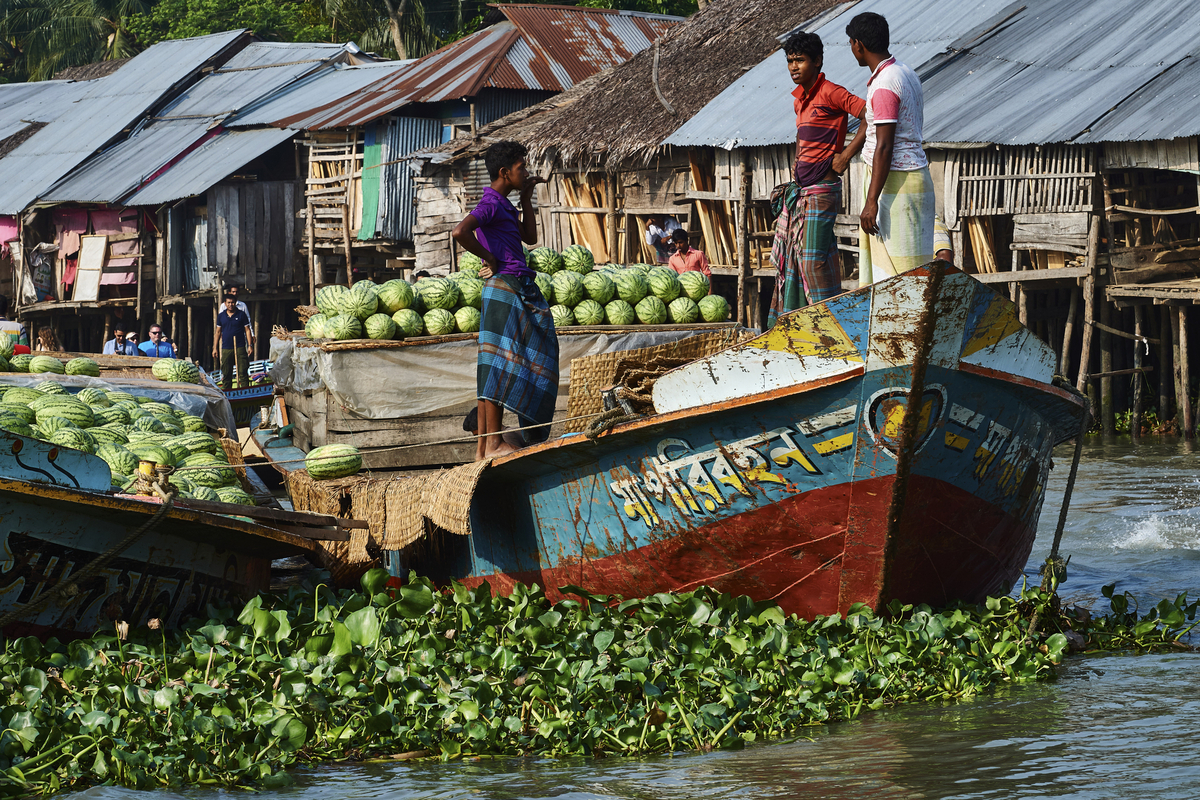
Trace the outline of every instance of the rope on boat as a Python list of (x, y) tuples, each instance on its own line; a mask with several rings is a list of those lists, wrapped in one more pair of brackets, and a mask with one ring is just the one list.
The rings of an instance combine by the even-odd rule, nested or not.
[(63, 578), (55, 587), (40, 594), (34, 599), (19, 608), (14, 608), (0, 618), (0, 630), (28, 615), (39, 611), (53, 600), (65, 600), (80, 594), (79, 583), (91, 577), (153, 529), (173, 506), (177, 489), (169, 484), (164, 488), (161, 478), (153, 484), (153, 489), (163, 500), (161, 507), (142, 525), (114, 546), (87, 563), (82, 569)]

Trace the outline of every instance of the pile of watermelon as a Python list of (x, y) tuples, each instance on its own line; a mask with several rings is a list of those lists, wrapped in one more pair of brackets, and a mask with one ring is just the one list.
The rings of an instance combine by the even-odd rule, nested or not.
[[(556, 328), (577, 325), (618, 325), (711, 322), (723, 322), (729, 318), (729, 305), (722, 296), (711, 294), (710, 282), (700, 271), (678, 274), (666, 267), (637, 264), (627, 267), (611, 264), (596, 265), (590, 250), (573, 244), (560, 253), (546, 246), (526, 251), (527, 263), (535, 269), (535, 280), (552, 311)], [(414, 336), (474, 332), (479, 330), (483, 282), (479, 277), (482, 261), (468, 252), (459, 255), (459, 270), (448, 277), (425, 277), (413, 285), (395, 279), (378, 286), (370, 280), (357, 281), (351, 289), (340, 285), (327, 286), (318, 291), (316, 301), (319, 313), (309, 319), (304, 330), (310, 339), (398, 339)]]
[(535, 279), (550, 307), (556, 327), (605, 324), (616, 325), (712, 322), (723, 322), (729, 317), (729, 305), (722, 296), (712, 294), (709, 280), (700, 272), (677, 273), (667, 267), (638, 264), (626, 267), (614, 264), (595, 265), (592, 253), (581, 245), (571, 245), (560, 253), (544, 246), (527, 253), (527, 262), (536, 270)]
[(162, 358), (155, 361), (151, 368), (152, 375), (157, 379), (168, 382), (183, 382), (197, 384), (201, 382), (200, 369), (193, 363), (182, 359)]
[(144, 460), (171, 467), (189, 467), (173, 473), (170, 480), (185, 498), (254, 505), (253, 498), (243, 491), (220, 442), (209, 433), (204, 420), (171, 404), (122, 391), (85, 388), (73, 394), (58, 381), (46, 380), (32, 388), (20, 386), (0, 387), (0, 429), (99, 456), (110, 466), (112, 487), (122, 490), (132, 489), (139, 461)]

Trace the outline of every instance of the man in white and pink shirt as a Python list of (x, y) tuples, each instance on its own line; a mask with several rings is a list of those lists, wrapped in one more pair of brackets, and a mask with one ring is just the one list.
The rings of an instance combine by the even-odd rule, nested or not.
[(920, 79), (912, 69), (897, 60), (889, 53), (889, 30), (885, 17), (869, 12), (856, 15), (846, 27), (852, 52), (859, 64), (873, 71), (868, 82), (865, 117), (866, 133), (862, 156), (866, 165), (864, 206), (859, 219), (864, 236), (860, 249), (860, 287), (924, 265), (934, 259), (934, 189), (922, 143), (923, 95)]

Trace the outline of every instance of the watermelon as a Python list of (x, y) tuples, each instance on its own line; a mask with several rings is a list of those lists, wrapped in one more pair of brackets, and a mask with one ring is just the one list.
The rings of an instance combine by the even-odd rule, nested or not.
[(650, 292), (650, 288), (643, 273), (635, 269), (625, 269), (618, 273), (614, 279), (617, 296), (631, 306), (635, 306)]
[(681, 296), (672, 301), (667, 307), (668, 320), (672, 323), (679, 324), (687, 324), (696, 322), (699, 317), (699, 309), (696, 303), (689, 297), (685, 296)]
[(167, 372), (170, 362), (175, 359), (170, 358), (159, 358), (151, 365), (151, 373), (157, 380), (167, 380)]
[(458, 255), (458, 269), (461, 271), (473, 270), (476, 277), (483, 264), (482, 259), (478, 256), (465, 250)]
[(203, 433), (207, 432), (207, 425), (203, 419), (190, 414), (186, 414), (180, 420), (185, 432), (196, 432)]
[(563, 269), (563, 260), (561, 255), (556, 251), (548, 247), (539, 247), (529, 252), (526, 263), (536, 271), (543, 272), (553, 275)]
[(35, 388), (40, 392), (47, 395), (53, 394), (60, 395), (67, 395), (69, 394), (65, 387), (56, 381), (50, 380), (46, 380), (38, 384)]
[(159, 465), (174, 467), (176, 463), (174, 456), (170, 450), (160, 445), (144, 442), (129, 444), (126, 449), (141, 461), (149, 461)]
[(576, 320), (580, 325), (599, 325), (604, 323), (604, 307), (597, 301), (590, 299), (585, 299), (574, 308), (573, 313)]
[(538, 272), (534, 272), (534, 279), (545, 300), (548, 305), (553, 305), (555, 301), (552, 276), (546, 273)]
[(85, 431), (75, 428), (62, 428), (51, 435), (49, 441), (56, 444), (89, 453), (94, 453), (96, 445), (94, 439)]
[(423, 318), (424, 326), (429, 335), (436, 336), (451, 334), (455, 332), (456, 318), (451, 312), (440, 308), (434, 308), (425, 314)]
[(720, 322), (724, 321), (728, 318), (730, 309), (727, 301), (720, 295), (711, 294), (699, 300), (698, 305), (699, 311), (705, 322)]
[(350, 290), (339, 298), (339, 306), (342, 314), (353, 317), (361, 321), (376, 313), (378, 306), (378, 298), (376, 289), (366, 281), (356, 282)]
[(100, 373), (99, 365), (93, 359), (85, 357), (78, 357), (69, 360), (65, 366), (65, 374), (72, 375), (82, 375), (94, 377), (99, 377)]
[(167, 382), (186, 383), (200, 383), (200, 373), (197, 366), (184, 360), (178, 359), (160, 359), (157, 363), (166, 362), (161, 370), (162, 375), (160, 379)]
[(38, 420), (37, 428), (42, 437), (47, 437), (60, 430), (66, 428), (79, 428), (75, 424), (65, 418), (53, 415), (45, 415)]
[(155, 442), (170, 451), (176, 464), (180, 462), (191, 454), (186, 447), (181, 444), (175, 439), (169, 439), (164, 442)]
[(165, 433), (166, 429), (162, 422), (155, 416), (148, 414), (135, 420), (133, 424), (133, 429), (147, 433)]
[(412, 337), (422, 335), (424, 328), (423, 320), (420, 314), (410, 308), (399, 310), (391, 318), (396, 324), (398, 331), (398, 335), (405, 337)]
[(635, 306), (635, 313), (641, 323), (650, 325), (653, 324), (662, 324), (666, 322), (666, 307), (662, 300), (653, 295), (646, 297)]
[(362, 291), (371, 290), (377, 293), (379, 287), (373, 280), (367, 279), (360, 279), (354, 283), (354, 287)]
[(10, 361), (10, 367), (13, 372), (24, 373), (28, 373), (30, 364), (33, 357), (29, 354), (20, 354), (14, 356)]
[(608, 324), (613, 325), (632, 325), (636, 323), (636, 319), (634, 308), (624, 300), (616, 299), (605, 305), (605, 318)]
[(682, 293), (682, 287), (675, 271), (667, 268), (655, 267), (648, 273), (647, 280), (652, 294), (662, 300), (664, 304), (670, 303)]
[(108, 443), (125, 445), (128, 441), (128, 437), (123, 431), (103, 426), (93, 426), (87, 430), (97, 444)]
[(326, 338), (324, 327), (328, 318), (322, 313), (318, 313), (309, 318), (308, 322), (304, 326), (305, 335), (310, 339), (314, 340)]
[(484, 286), (484, 282), (475, 278), (463, 277), (456, 282), (461, 294), (461, 305), (477, 309), (481, 309), (482, 299), (482, 293)]
[(28, 372), (32, 374), (50, 373), (57, 374), (65, 374), (65, 365), (59, 360), (49, 356), (34, 356), (28, 364)]
[[(7, 358), (1, 355), (0, 356), (0, 372), (11, 372), (13, 371)], [(0, 333), (0, 338), (1, 338), (7, 335)]]
[(25, 405), (21, 405), (5, 402), (0, 404), (0, 413), (13, 415), (18, 417), (28, 424), (32, 424), (36, 418), (34, 410)]
[(46, 405), (55, 400), (62, 401), (65, 397), (47, 394), (41, 394), (40, 396), (34, 399), (27, 404), (29, 408), (36, 412)]
[(476, 279), (480, 279), (480, 268), (472, 266), (463, 267), (460, 262), (459, 270), (452, 277), (457, 276)]
[(461, 298), (461, 293), (454, 282), (444, 278), (429, 278), (418, 283), (417, 290), (426, 306), (430, 309), (440, 309), (449, 310), (454, 308), (458, 305)]
[(318, 310), (328, 318), (340, 314), (340, 298), (350, 290), (346, 287), (341, 285), (329, 285), (318, 290), (315, 300)]
[(10, 388), (4, 393), (3, 402), (10, 404), (28, 405), (44, 395), (41, 391), (28, 387), (19, 386)]
[(72, 398), (64, 398), (46, 405), (36, 412), (38, 421), (40, 426), (43, 415), (61, 417), (68, 420), (76, 426), (81, 428), (92, 427), (95, 423), (94, 413), (90, 407)]
[(124, 447), (117, 444), (105, 443), (99, 443), (94, 453), (108, 464), (112, 472), (127, 475), (132, 474), (138, 469), (138, 458)]
[(454, 315), (456, 322), (456, 328), (461, 332), (465, 333), (478, 332), (480, 325), (481, 315), (479, 311), (475, 308), (467, 306), (457, 310)]
[(254, 498), (240, 488), (233, 486), (226, 486), (215, 490), (218, 497), (221, 502), (232, 504), (253, 506), (256, 505)]
[(634, 269), (639, 271), (646, 275), (656, 266), (644, 263), (635, 263), (628, 268)]
[(561, 255), (564, 268), (569, 271), (583, 275), (592, 272), (595, 265), (593, 254), (586, 248), (577, 244), (565, 248)]
[(178, 435), (183, 433), (183, 428), (181, 423), (173, 416), (156, 416), (156, 417), (163, 426), (166, 434)]
[(127, 392), (116, 390), (107, 390), (105, 393), (110, 401), (115, 404), (123, 401), (136, 402), (135, 396)]
[(81, 390), (77, 393), (76, 398), (94, 408), (109, 408), (112, 404), (106, 395), (102, 390), (88, 387)]
[(329, 319), (326, 324), (326, 333), (329, 338), (341, 340), (358, 339), (363, 337), (362, 324), (355, 316), (340, 314)]
[(362, 466), (362, 457), (358, 450), (350, 445), (340, 444), (332, 444), (315, 448), (308, 453), (305, 459), (305, 466), (311, 478), (319, 480), (347, 477), (358, 473)]
[(9, 334), (0, 332), (0, 356), (6, 360), (12, 358), (14, 354), (14, 348), (16, 344), (16, 338)]
[(710, 283), (708, 278), (701, 272), (693, 270), (679, 274), (679, 280), (684, 294), (692, 300), (698, 303), (701, 299), (709, 294), (710, 290)]
[(565, 271), (553, 274), (553, 283), (556, 302), (571, 309), (584, 298), (584, 288), (582, 279), (576, 273)]
[(366, 319), (363, 326), (368, 338), (378, 340), (389, 340), (394, 339), (397, 331), (397, 325), (388, 314), (382, 313), (378, 313), (370, 316)]
[(156, 416), (168, 415), (173, 415), (174, 408), (167, 403), (147, 399), (147, 401), (141, 405), (142, 410)]
[(188, 451), (189, 455), (199, 453), (214, 454), (221, 444), (213, 437), (205, 433), (186, 433), (174, 437), (171, 441), (177, 442), (184, 446)]
[(220, 502), (221, 499), (216, 490), (207, 486), (194, 485), (191, 489), (194, 499), (215, 502)]
[(553, 319), (555, 329), (572, 326), (576, 324), (574, 316), (570, 308), (564, 305), (557, 304), (549, 308)]
[(25, 422), (15, 417), (7, 415), (0, 415), (0, 428), (15, 434), (32, 438), (36, 438), (36, 434), (32, 427)]
[(603, 306), (612, 300), (616, 292), (616, 287), (612, 279), (607, 275), (601, 272), (593, 272), (584, 276), (582, 280), (587, 297)]
[(390, 280), (380, 286), (377, 294), (379, 307), (379, 311), (392, 315), (399, 311), (410, 307), (414, 298), (413, 287), (404, 280)]

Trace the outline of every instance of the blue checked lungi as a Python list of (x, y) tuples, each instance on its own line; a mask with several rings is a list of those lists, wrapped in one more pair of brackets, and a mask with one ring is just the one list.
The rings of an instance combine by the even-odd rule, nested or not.
[[(477, 369), (477, 398), (491, 401), (516, 414), (523, 425), (547, 423), (552, 420), (558, 392), (559, 374), (559, 348), (552, 317), (546, 302), (532, 276), (496, 275), (486, 281), (483, 289)], [(523, 432), (526, 442), (534, 443), (546, 440), (551, 429), (547, 426)]]
[(841, 198), (841, 180), (829, 180), (801, 189), (794, 183), (779, 188), (779, 196), (773, 198), (773, 212), (778, 206), (776, 228), (772, 251), (772, 261), (777, 267), (777, 281), (768, 315), (767, 327), (773, 327), (779, 316), (807, 305), (823, 301), (842, 293), (840, 260), (834, 232), (834, 225)]

